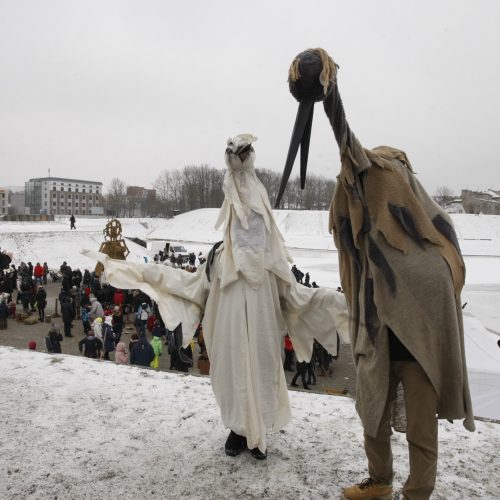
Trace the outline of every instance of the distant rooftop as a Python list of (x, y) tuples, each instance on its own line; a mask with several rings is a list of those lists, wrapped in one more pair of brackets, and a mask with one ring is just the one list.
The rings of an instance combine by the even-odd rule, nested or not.
[(42, 177), (40, 178), (32, 178), (27, 182), (36, 181), (59, 181), (81, 183), (89, 183), (98, 184), (102, 185), (102, 182), (77, 179), (64, 178), (56, 177)]

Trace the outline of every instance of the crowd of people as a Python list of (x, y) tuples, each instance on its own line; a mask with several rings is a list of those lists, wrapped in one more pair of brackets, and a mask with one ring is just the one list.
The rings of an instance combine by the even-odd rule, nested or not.
[[(145, 294), (138, 290), (122, 290), (101, 282), (102, 268), (98, 265), (94, 271), (72, 269), (65, 260), (57, 270), (50, 270), (46, 262), (12, 264), (5, 269), (0, 270), (0, 330), (6, 329), (8, 317), (15, 318), (19, 303), (24, 314), (37, 313), (39, 322), (44, 322), (47, 303), (47, 293), (45, 287), (49, 281), (62, 284), (58, 297), (63, 331), (53, 320), (45, 339), (46, 350), (51, 353), (62, 353), (61, 343), (65, 337), (74, 337), (73, 332), (76, 320), (81, 322), (84, 337), (78, 342), (79, 351), (88, 358), (111, 360), (110, 353), (117, 364), (127, 364), (159, 368), (159, 360), (165, 349), (170, 356), (170, 369), (186, 372), (193, 366), (193, 350), (198, 343), (202, 359), (206, 356), (201, 323), (190, 345), (183, 347), (182, 324), (172, 331), (166, 329), (156, 304)], [(290, 387), (298, 387), (297, 381), (299, 377), (305, 390), (316, 383), (316, 373), (331, 376), (333, 357), (316, 341), (310, 362), (296, 362), (292, 342), (287, 334), (284, 339), (284, 370), (296, 372)], [(191, 252), (188, 259), (170, 264), (190, 272), (195, 272), (199, 264), (205, 262), (205, 256)], [(297, 281), (307, 287), (318, 288), (317, 282), (310, 282), (309, 272), (303, 273), (294, 265), (291, 270)], [(128, 343), (121, 340), (126, 323), (133, 324), (134, 330)], [(165, 262), (166, 254), (161, 251), (155, 257), (155, 262)], [(151, 333), (151, 341), (147, 337), (146, 332)]]
[[(78, 343), (79, 352), (89, 358), (110, 360), (112, 356), (117, 363), (159, 368), (161, 356), (165, 350), (170, 356), (170, 369), (186, 372), (193, 366), (193, 352), (198, 342), (201, 354), (206, 355), (203, 339), (201, 322), (191, 344), (183, 347), (182, 324), (172, 331), (166, 329), (156, 304), (144, 293), (138, 290), (122, 290), (102, 282), (102, 268), (98, 265), (94, 271), (73, 269), (64, 260), (58, 271), (50, 270), (46, 262), (33, 266), (31, 262), (13, 265), (9, 257), (8, 262), (0, 271), (0, 330), (7, 329), (7, 318), (16, 318), (16, 310), (20, 303), (25, 316), (37, 313), (39, 322), (44, 322), (47, 303), (47, 293), (45, 287), (48, 281), (61, 284), (56, 303), (55, 317), (59, 316), (56, 305), (60, 303), (60, 317), (62, 321), (62, 330), (53, 319), (45, 339), (45, 349), (51, 353), (62, 353), (61, 343), (65, 337), (74, 337), (75, 321), (81, 321), (81, 328), (84, 336)], [(126, 324), (132, 325), (133, 332), (128, 343), (121, 339)], [(30, 340), (27, 346), (36, 351), (36, 341)], [(184, 270), (191, 271), (188, 266), (182, 266)], [(151, 335), (151, 341), (147, 337), (148, 331)]]

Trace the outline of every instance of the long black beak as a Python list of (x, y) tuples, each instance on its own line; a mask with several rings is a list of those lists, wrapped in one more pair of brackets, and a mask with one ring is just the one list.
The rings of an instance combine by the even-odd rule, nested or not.
[(280, 188), (274, 208), (278, 208), (280, 203), (289, 179), (298, 150), (299, 144), (301, 148), (301, 165), (300, 169), (301, 183), (302, 190), (305, 185), (307, 166), (309, 148), (314, 108), (314, 100), (305, 100), (300, 102), (298, 110), (287, 157), (284, 169)]

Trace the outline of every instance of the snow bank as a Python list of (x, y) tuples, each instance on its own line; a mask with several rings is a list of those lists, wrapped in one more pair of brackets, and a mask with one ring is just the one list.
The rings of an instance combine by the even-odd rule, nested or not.
[[(2, 429), (0, 440), (0, 498), (93, 498), (162, 498), (219, 499), (252, 498), (282, 499), (338, 498), (341, 488), (363, 478), (367, 474), (362, 444), (362, 430), (351, 399), (292, 392), (290, 396), (294, 419), (282, 432), (270, 435), (267, 461), (256, 461), (247, 452), (233, 459), (224, 455), (223, 446), (227, 433), (220, 420), (208, 378), (179, 375), (61, 355), (49, 355), (0, 346), (0, 422)], [(436, 490), (433, 500), (476, 498), (497, 499), (500, 486), (497, 452), (500, 446), (500, 425), (478, 422), (478, 431), (472, 434), (465, 431), (460, 423), (440, 422), (440, 457)], [(407, 449), (404, 435), (397, 434), (393, 436), (394, 459), (396, 466), (395, 487), (401, 487), (407, 474)]]

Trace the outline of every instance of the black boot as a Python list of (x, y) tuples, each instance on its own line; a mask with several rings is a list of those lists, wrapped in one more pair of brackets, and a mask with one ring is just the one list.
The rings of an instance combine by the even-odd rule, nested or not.
[(250, 450), (251, 455), (256, 459), (259, 460), (263, 460), (267, 458), (267, 451), (266, 453), (262, 453), (259, 449), (258, 447), (254, 448), (255, 449)]
[(232, 431), (231, 431), (226, 441), (225, 446), (225, 453), (229, 456), (236, 456), (242, 451), (246, 448), (247, 444), (246, 437), (239, 435)]

